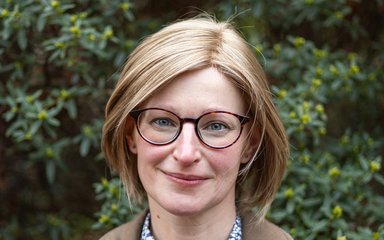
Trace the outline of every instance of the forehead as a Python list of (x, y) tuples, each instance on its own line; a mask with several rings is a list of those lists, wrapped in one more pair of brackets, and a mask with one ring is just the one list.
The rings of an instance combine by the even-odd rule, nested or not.
[(196, 116), (204, 113), (210, 111), (224, 110), (240, 114), (245, 114), (246, 109), (244, 100), (241, 92), (228, 77), (218, 71), (214, 68), (210, 67), (211, 68), (206, 68), (187, 72), (180, 75), (174, 79), (168, 84), (155, 93), (144, 103), (144, 107), (159, 107), (171, 110), (178, 114)]

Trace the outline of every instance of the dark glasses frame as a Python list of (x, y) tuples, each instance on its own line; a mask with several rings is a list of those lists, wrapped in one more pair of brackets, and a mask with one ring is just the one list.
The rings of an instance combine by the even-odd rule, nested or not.
[[(250, 117), (241, 115), (226, 111), (213, 111), (205, 113), (197, 118), (182, 118), (173, 112), (165, 109), (159, 108), (145, 108), (131, 111), (129, 115), (134, 119), (136, 124), (136, 128), (138, 132), (143, 139), (149, 143), (157, 146), (161, 146), (169, 144), (175, 141), (178, 137), (182, 131), (184, 123), (190, 122), (194, 124), (195, 133), (199, 140), (205, 145), (211, 148), (218, 149), (223, 149), (231, 146), (237, 142), (241, 135), (243, 130), (243, 126), (250, 120)], [(239, 134), (237, 138), (230, 144), (223, 146), (213, 146), (205, 142), (202, 137), (198, 128), (198, 123), (201, 118), (207, 115), (214, 113), (224, 113), (232, 115), (236, 117), (240, 122), (241, 126)], [(180, 127), (174, 137), (167, 142), (161, 143), (154, 142), (146, 138), (140, 131), (139, 126), (138, 120), (141, 113), (148, 110), (161, 110), (169, 113), (177, 117), (180, 123)]]

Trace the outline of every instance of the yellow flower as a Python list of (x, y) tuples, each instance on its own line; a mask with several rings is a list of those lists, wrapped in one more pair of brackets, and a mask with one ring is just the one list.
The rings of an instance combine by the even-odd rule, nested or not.
[(378, 232), (373, 232), (372, 236), (373, 240), (379, 240), (380, 238), (380, 233)]
[(341, 173), (339, 169), (340, 168), (334, 167), (332, 168), (328, 171), (329, 175), (333, 178), (335, 178), (339, 176), (340, 176)]
[(106, 178), (102, 178), (101, 181), (101, 185), (102, 183), (103, 187), (108, 187), (109, 183), (107, 179)]
[(70, 98), (70, 94), (67, 90), (63, 89), (60, 91), (60, 99), (65, 100), (69, 99)]
[(315, 111), (319, 113), (324, 113), (324, 108), (322, 104), (317, 104), (315, 107)]
[(112, 186), (111, 188), (110, 186), (109, 192), (115, 196), (116, 198), (118, 196), (119, 192), (118, 188), (116, 186)]
[(287, 93), (287, 91), (283, 89), (278, 92), (278, 96), (280, 99), (284, 99), (286, 97)]
[(118, 6), (124, 11), (127, 11), (130, 7), (130, 3), (124, 2), (126, 3), (122, 3)]
[(311, 123), (311, 118), (309, 114), (305, 114), (301, 116), (301, 122), (305, 125), (309, 123), (310, 121)]
[(55, 42), (55, 44), (54, 44), (56, 48), (61, 49), (65, 48), (65, 44), (61, 42)]
[(88, 34), (87, 39), (92, 42), (96, 40), (96, 36), (95, 35), (91, 33), (92, 34)]
[(305, 39), (301, 37), (296, 37), (294, 40), (294, 45), (297, 49), (298, 48), (304, 45), (305, 43)]
[(281, 45), (279, 44), (275, 44), (273, 47), (274, 52), (277, 54), (279, 54), (281, 51)]
[(335, 218), (339, 218), (341, 217), (343, 213), (343, 209), (338, 205), (334, 207), (332, 211), (332, 217)]
[(83, 127), (82, 132), (86, 137), (88, 137), (92, 136), (93, 132), (91, 127), (87, 125)]
[(303, 163), (308, 164), (309, 160), (310, 160), (310, 156), (306, 154), (302, 156), (301, 159), (303, 162)]
[(53, 150), (51, 149), (53, 148), (47, 147), (45, 153), (47, 158), (52, 158), (54, 154)]
[(43, 109), (43, 110), (40, 111), (37, 115), (37, 119), (41, 121), (45, 121), (48, 117), (47, 111)]
[(24, 139), (24, 140), (28, 140), (26, 141), (32, 140), (32, 133), (31, 132), (27, 132), (26, 134), (25, 132)]
[(103, 33), (102, 38), (104, 40), (110, 39), (113, 35), (114, 34), (112, 29), (109, 29), (107, 30)]
[(347, 240), (347, 237), (345, 236), (341, 236), (337, 237), (337, 240)]
[(56, 9), (57, 8), (59, 7), (60, 3), (58, 0), (54, 0), (51, 2), (51, 6)]
[(34, 101), (34, 97), (32, 96), (27, 96), (26, 98), (26, 102), (30, 104), (32, 104)]
[(324, 50), (318, 49), (314, 49), (313, 52), (315, 56), (315, 57), (320, 59), (325, 58), (328, 54), (328, 52)]
[(79, 14), (79, 18), (83, 20), (87, 17), (88, 13), (87, 12), (83, 12)]
[(0, 13), (0, 16), (4, 18), (9, 16), (9, 10), (5, 9), (2, 9)]
[(284, 195), (286, 199), (291, 199), (294, 195), (294, 190), (292, 188), (288, 188), (285, 192)]
[(290, 234), (291, 236), (295, 236), (296, 231), (295, 228), (291, 228), (290, 230)]
[(323, 69), (320, 67), (316, 67), (316, 71), (315, 69), (316, 73), (316, 74), (319, 78), (320, 77), (323, 75)]
[(71, 15), (70, 17), (70, 21), (71, 23), (75, 23), (77, 21), (78, 17), (77, 15)]
[(373, 173), (378, 172), (381, 168), (381, 163), (376, 161), (371, 161), (370, 164), (370, 169), (371, 173)]
[(79, 37), (81, 33), (80, 28), (77, 26), (72, 26), (69, 31), (74, 35), (77, 37)]
[(111, 207), (112, 212), (117, 212), (118, 208), (117, 204), (112, 204)]
[(308, 111), (308, 110), (310, 106), (309, 102), (308, 101), (304, 101), (303, 103), (303, 107), (304, 111)]
[(289, 115), (289, 116), (291, 119), (295, 119), (297, 116), (295, 112), (293, 111), (291, 111)]
[(109, 222), (110, 221), (110, 217), (106, 215), (101, 215), (98, 221), (103, 224)]
[(360, 71), (360, 69), (357, 65), (353, 64), (352, 64), (349, 69), (349, 73), (352, 75), (358, 74)]
[(329, 71), (334, 75), (338, 75), (339, 73), (338, 69), (333, 65), (332, 64), (329, 68)]
[(312, 87), (314, 90), (320, 87), (322, 83), (321, 79), (315, 78), (313, 79), (312, 80)]

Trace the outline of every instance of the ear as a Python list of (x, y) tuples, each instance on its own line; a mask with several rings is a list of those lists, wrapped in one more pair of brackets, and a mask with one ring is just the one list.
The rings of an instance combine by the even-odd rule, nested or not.
[(257, 130), (256, 132), (252, 133), (252, 135), (247, 142), (245, 147), (241, 161), (242, 164), (246, 164), (247, 163), (251, 160), (260, 144), (260, 135)]
[(135, 125), (134, 120), (130, 117), (128, 117), (126, 121), (125, 127), (126, 139), (127, 144), (129, 149), (131, 153), (136, 154), (137, 154), (137, 147), (135, 135)]

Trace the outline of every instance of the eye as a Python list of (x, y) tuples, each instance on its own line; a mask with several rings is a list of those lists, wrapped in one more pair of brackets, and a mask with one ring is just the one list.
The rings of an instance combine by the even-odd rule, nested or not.
[(171, 119), (167, 118), (156, 118), (152, 120), (151, 121), (151, 125), (155, 126), (156, 127), (175, 127), (176, 125)]
[(218, 122), (211, 122), (213, 123), (209, 123), (205, 128), (205, 130), (212, 131), (221, 131), (228, 130), (229, 128), (226, 124)]

